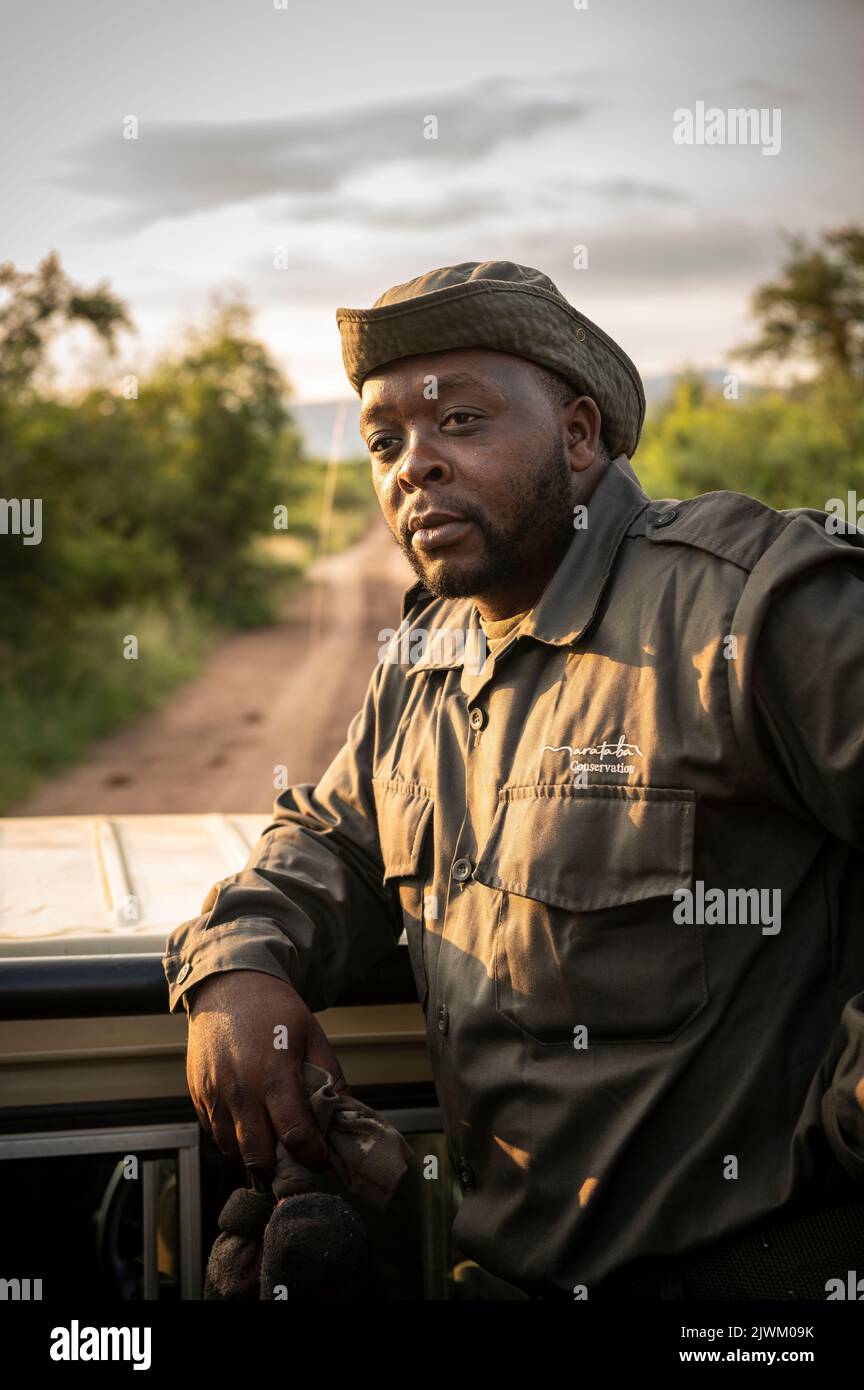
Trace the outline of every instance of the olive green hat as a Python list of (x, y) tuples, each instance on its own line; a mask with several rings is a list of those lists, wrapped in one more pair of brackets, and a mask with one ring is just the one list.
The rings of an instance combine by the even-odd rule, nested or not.
[(401, 357), (457, 348), (490, 348), (523, 357), (555, 371), (595, 400), (601, 412), (603, 433), (612, 456), (635, 453), (645, 415), (645, 399), (640, 377), (632, 361), (613, 340), (565, 299), (551, 280), (537, 270), (508, 261), (466, 262), (438, 269), (386, 290), (369, 309), (337, 308), (336, 317), (341, 336), (343, 360), (349, 380), (359, 394), (364, 378), (374, 369)]

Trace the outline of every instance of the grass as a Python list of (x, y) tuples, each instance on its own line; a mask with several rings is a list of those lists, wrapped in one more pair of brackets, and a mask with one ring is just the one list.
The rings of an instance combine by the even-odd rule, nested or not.
[[(178, 598), (169, 610), (121, 609), (80, 618), (58, 643), (54, 637), (54, 651), (41, 651), (42, 660), (32, 670), (26, 686), (6, 675), (0, 681), (0, 724), (5, 732), (0, 745), (0, 809), (5, 809), (29, 796), (41, 781), (82, 756), (93, 739), (117, 729), (133, 717), (155, 707), (172, 689), (195, 674), (213, 636), (213, 630), (191, 606)], [(138, 639), (137, 660), (124, 656), (131, 635)]]

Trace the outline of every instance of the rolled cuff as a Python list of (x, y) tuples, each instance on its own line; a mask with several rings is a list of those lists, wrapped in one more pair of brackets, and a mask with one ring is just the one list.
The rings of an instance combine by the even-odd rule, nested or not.
[(175, 948), (169, 947), (162, 960), (169, 991), (169, 1009), (171, 1013), (179, 1012), (181, 1004), (188, 1014), (187, 991), (209, 976), (226, 971), (251, 970), (272, 975), (289, 983), (301, 993), (302, 983), (301, 963), (295, 945), (271, 920), (244, 918), (236, 921), (205, 929), (196, 940), (189, 938)]

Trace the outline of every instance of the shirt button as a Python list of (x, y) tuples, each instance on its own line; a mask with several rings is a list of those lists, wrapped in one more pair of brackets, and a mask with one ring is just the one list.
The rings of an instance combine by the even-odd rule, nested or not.
[(473, 707), (469, 716), (469, 723), (472, 730), (478, 731), (483, 729), (487, 722), (487, 714), (481, 707)]
[(186, 963), (182, 967), (177, 976), (177, 983), (180, 984), (187, 978), (191, 971), (192, 967), (190, 963)]
[(438, 1008), (437, 1015), (437, 1025), (439, 1033), (446, 1035), (449, 1028), (449, 1013), (446, 1005), (442, 1005)]
[(462, 1159), (458, 1165), (457, 1171), (459, 1182), (463, 1189), (469, 1188), (475, 1186), (475, 1176), (473, 1170), (466, 1160)]
[(671, 509), (658, 515), (655, 520), (655, 529), (663, 528), (669, 525), (677, 519), (678, 515), (677, 509)]
[(466, 858), (460, 858), (455, 861), (452, 867), (452, 878), (458, 882), (463, 882), (471, 876), (472, 870), (472, 865), (470, 860)]

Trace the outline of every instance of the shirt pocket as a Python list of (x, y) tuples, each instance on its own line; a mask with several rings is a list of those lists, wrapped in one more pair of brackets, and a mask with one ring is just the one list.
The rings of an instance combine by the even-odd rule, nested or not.
[(425, 1009), (428, 990), (424, 943), (424, 921), (427, 880), (431, 877), (430, 829), (434, 804), (431, 789), (419, 783), (409, 783), (394, 779), (372, 778), (375, 801), (385, 886), (392, 882), (398, 892), (409, 955), (421, 1005)]
[(494, 941), (494, 981), (497, 1012), (535, 1041), (548, 1045), (573, 1044), (577, 1028), (587, 1028), (587, 1044), (673, 1040), (705, 1006), (708, 1000), (702, 927), (675, 923), (673, 892), (692, 888), (695, 791), (631, 786), (574, 787), (566, 784), (502, 788), (491, 831), (474, 872), (474, 879), (500, 892)]

